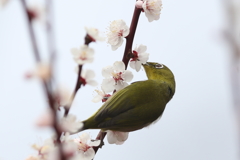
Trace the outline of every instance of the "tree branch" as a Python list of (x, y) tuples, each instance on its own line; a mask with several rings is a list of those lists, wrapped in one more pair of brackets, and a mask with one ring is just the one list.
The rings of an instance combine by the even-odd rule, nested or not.
[[(57, 135), (57, 140), (56, 142), (59, 147), (60, 155), (61, 160), (66, 160), (66, 158), (63, 153), (62, 148), (61, 142), (60, 139), (62, 133), (60, 129), (59, 128), (58, 123), (58, 119), (56, 111), (55, 102), (53, 97), (51, 93), (51, 88), (49, 88), (48, 82), (44, 80), (42, 80), (42, 85), (44, 89), (45, 94), (48, 100), (49, 107), (51, 108), (52, 114), (54, 121), (53, 123), (53, 127)], [(39, 53), (39, 49), (38, 49), (36, 40), (35, 35), (33, 29), (32, 22), (32, 18), (33, 18), (29, 13), (26, 2), (25, 0), (21, 0), (22, 5), (28, 19), (27, 23), (30, 36), (31, 42), (32, 44), (36, 63), (40, 63), (41, 62), (41, 58)]]
[[(125, 49), (122, 60), (123, 61), (125, 65), (125, 69), (127, 69), (128, 64), (132, 54), (132, 46), (136, 30), (138, 22), (139, 17), (142, 9), (137, 8), (135, 7), (133, 15), (132, 20), (130, 27), (130, 32), (128, 36), (126, 38), (126, 44)], [(100, 130), (96, 138), (96, 140), (101, 140), (103, 142), (104, 139), (107, 133)], [(98, 150), (101, 146), (100, 144), (99, 146), (93, 147), (93, 148), (95, 152), (95, 154), (96, 154)]]

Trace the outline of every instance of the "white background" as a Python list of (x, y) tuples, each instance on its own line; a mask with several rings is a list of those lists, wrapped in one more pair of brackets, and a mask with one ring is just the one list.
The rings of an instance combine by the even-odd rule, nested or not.
[[(100, 149), (95, 158), (97, 160), (120, 160), (124, 159), (135, 160), (157, 159), (162, 160), (238, 160), (238, 139), (230, 87), (230, 82), (228, 66), (230, 53), (221, 35), (224, 25), (224, 7), (220, 0), (180, 0), (163, 0), (163, 8), (160, 20), (149, 23), (143, 12), (141, 13), (134, 43), (147, 45), (147, 52), (151, 54), (149, 61), (159, 62), (168, 66), (174, 73), (176, 80), (176, 91), (175, 95), (167, 107), (160, 121), (156, 124), (144, 129), (131, 133), (128, 140), (121, 146), (111, 145), (106, 142), (104, 148)], [(7, 6), (0, 11), (0, 104), (1, 108), (0, 115), (0, 160), (20, 160), (37, 153), (30, 146), (35, 143), (41, 144), (52, 135), (51, 129), (45, 129), (37, 128), (34, 123), (37, 117), (44, 112), (47, 107), (45, 96), (38, 80), (24, 80), (24, 74), (35, 67), (33, 54), (26, 23), (26, 18), (19, 0), (12, 0)], [(54, 4), (56, 40), (58, 54), (57, 63), (57, 79), (60, 84), (68, 87), (73, 91), (77, 75), (73, 72), (76, 65), (70, 52), (71, 48), (80, 46), (84, 41), (85, 31), (83, 26), (95, 27), (104, 32), (112, 20), (122, 19), (130, 26), (135, 0), (122, 1), (104, 0), (100, 1), (92, 0), (85, 1), (81, 0), (57, 0)], [(89, 45), (95, 49), (95, 59), (93, 63), (85, 65), (83, 69), (91, 69), (95, 70), (97, 80), (100, 85), (102, 80), (101, 68), (120, 60), (124, 50), (124, 46), (113, 52), (108, 44), (100, 42)], [(90, 116), (101, 106), (100, 102), (96, 104), (92, 103), (94, 87), (86, 86), (78, 92), (71, 112), (77, 115), (78, 119), (83, 120)], [(47, 61), (47, 55), (45, 29), (41, 24), (36, 22), (34, 26), (36, 31), (40, 50)], [(134, 81), (147, 79), (144, 70), (137, 72), (133, 70), (134, 76)], [(88, 130), (93, 139), (99, 131)], [(32, 5), (36, 1), (30, 1)]]

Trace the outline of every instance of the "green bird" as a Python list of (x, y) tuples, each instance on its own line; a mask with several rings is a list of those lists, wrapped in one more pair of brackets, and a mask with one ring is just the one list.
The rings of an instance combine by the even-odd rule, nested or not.
[(161, 117), (165, 108), (166, 104), (170, 101), (173, 96), (175, 92), (175, 81), (174, 76), (170, 69), (166, 66), (162, 64), (152, 62), (148, 62), (145, 64), (143, 64), (148, 80), (135, 82), (112, 95), (102, 106), (96, 113), (89, 118), (83, 122), (84, 126), (81, 130), (92, 129), (100, 129), (104, 131), (108, 130), (124, 132), (129, 132), (141, 129), (149, 125)]

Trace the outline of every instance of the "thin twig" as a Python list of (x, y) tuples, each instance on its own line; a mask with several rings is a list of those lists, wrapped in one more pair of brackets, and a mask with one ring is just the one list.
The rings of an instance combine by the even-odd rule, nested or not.
[[(79, 65), (78, 68), (78, 73), (76, 85), (74, 90), (72, 94), (70, 103), (66, 106), (64, 106), (65, 110), (64, 114), (65, 118), (68, 114), (72, 105), (72, 104), (77, 92), (80, 88), (82, 84), (82, 82), (80, 78), (81, 78), (82, 69), (83, 65)], [(85, 37), (85, 41), (84, 43), (85, 45), (89, 45), (92, 41), (92, 40), (87, 33)]]
[[(62, 133), (60, 129), (59, 128), (58, 123), (58, 119), (56, 111), (55, 102), (53, 97), (51, 93), (51, 89), (48, 86), (48, 85), (47, 81), (42, 80), (42, 85), (45, 92), (45, 94), (48, 100), (49, 107), (51, 108), (54, 121), (53, 123), (53, 127), (57, 135), (57, 140), (56, 142), (59, 147), (60, 155), (61, 160), (66, 160), (66, 159), (62, 151), (62, 148), (60, 138)], [(36, 63), (40, 63), (41, 62), (41, 58), (39, 52), (39, 50), (37, 46), (35, 35), (33, 29), (32, 22), (32, 18), (29, 14), (26, 2), (25, 0), (21, 0), (24, 10), (28, 18), (28, 19), (27, 23), (30, 36), (30, 37), (32, 44)]]
[(140, 14), (142, 9), (137, 8), (135, 7), (130, 28), (130, 32), (128, 36), (126, 38), (126, 44), (124, 54), (122, 60), (123, 61), (125, 65), (125, 69), (127, 69), (128, 63), (131, 57), (132, 51), (132, 46), (136, 30)]
[(67, 116), (72, 105), (72, 103), (78, 90), (79, 90), (82, 84), (82, 81), (80, 81), (82, 69), (82, 65), (79, 65), (78, 68), (78, 73), (77, 80), (75, 88), (71, 97), (71, 101), (69, 105), (68, 103), (68, 106), (65, 106), (65, 110), (64, 114), (65, 118)]

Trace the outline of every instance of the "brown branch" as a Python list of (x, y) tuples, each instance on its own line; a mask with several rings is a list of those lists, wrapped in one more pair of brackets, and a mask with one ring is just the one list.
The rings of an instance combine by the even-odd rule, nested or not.
[(130, 28), (130, 32), (128, 36), (126, 38), (126, 44), (124, 54), (122, 60), (123, 61), (125, 65), (125, 69), (127, 69), (128, 64), (132, 54), (132, 46), (136, 30), (140, 14), (142, 9), (137, 8), (135, 7)]
[[(79, 65), (78, 68), (78, 73), (76, 85), (74, 90), (72, 94), (70, 104), (69, 104), (66, 106), (64, 106), (65, 111), (64, 114), (65, 118), (67, 116), (69, 112), (72, 105), (72, 103), (75, 97), (77, 92), (80, 88), (83, 83), (82, 84), (81, 78), (81, 74), (83, 65)], [(88, 34), (86, 34), (85, 39), (84, 37), (85, 41), (84, 44), (87, 45), (88, 45), (92, 42), (93, 42), (91, 38), (90, 38)]]
[(79, 90), (82, 84), (82, 83), (81, 79), (80, 81), (82, 69), (82, 65), (79, 65), (78, 68), (78, 75), (76, 84), (75, 88), (71, 97), (71, 101), (69, 105), (64, 107), (65, 109), (64, 117), (65, 116), (66, 117), (67, 116), (72, 105), (72, 103), (78, 90)]
[[(125, 49), (122, 60), (123, 61), (125, 65), (125, 68), (126, 70), (130, 59), (132, 55), (132, 46), (136, 30), (138, 22), (139, 17), (142, 9), (137, 8), (135, 7), (130, 28), (130, 32), (129, 34), (126, 38), (126, 44)], [(104, 139), (107, 133), (100, 130), (96, 138), (96, 140), (101, 140), (103, 142)], [(102, 145), (98, 145), (100, 146), (93, 147), (93, 148), (95, 152), (95, 154), (96, 154), (98, 150)]]
[[(47, 97), (49, 106), (51, 109), (54, 121), (53, 123), (53, 127), (57, 135), (57, 140), (56, 142), (59, 147), (60, 152), (60, 156), (61, 160), (66, 160), (66, 158), (63, 153), (60, 139), (62, 133), (60, 129), (59, 128), (58, 123), (58, 119), (55, 106), (55, 102), (53, 97), (51, 93), (51, 89), (50, 89), (47, 81), (42, 80), (42, 85), (44, 89), (46, 97)], [(39, 52), (39, 48), (38, 50), (36, 39), (33, 28), (32, 24), (32, 20), (33, 18), (29, 11), (28, 10), (27, 5), (25, 0), (21, 0), (22, 5), (28, 19), (27, 23), (30, 37), (33, 48), (35, 59), (36, 63), (40, 63), (41, 62), (41, 58)]]
[(32, 16), (29, 14), (26, 2), (25, 0), (21, 0), (23, 7), (27, 15), (26, 15), (28, 18), (28, 23), (27, 23), (30, 36), (30, 40), (31, 39), (34, 52), (34, 54), (36, 62), (40, 62), (41, 60), (39, 52), (37, 47), (37, 43), (36, 42), (34, 33), (33, 28), (31, 23), (32, 21)]

